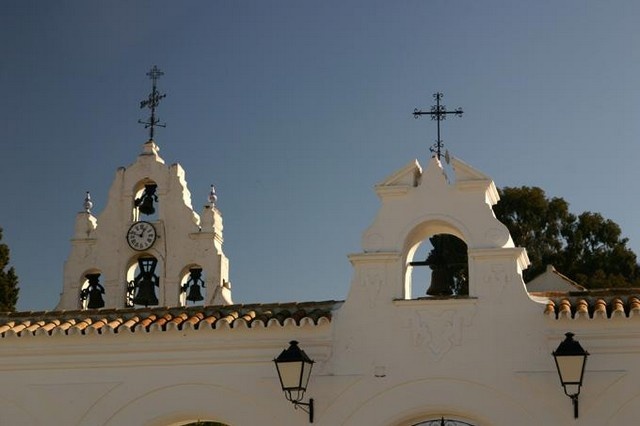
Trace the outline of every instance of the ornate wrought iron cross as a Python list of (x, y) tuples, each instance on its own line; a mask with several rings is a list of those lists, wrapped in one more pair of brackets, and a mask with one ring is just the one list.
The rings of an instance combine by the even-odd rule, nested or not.
[(413, 115), (416, 119), (422, 115), (430, 115), (432, 120), (437, 121), (437, 138), (436, 143), (429, 148), (431, 153), (435, 153), (439, 160), (441, 157), (441, 150), (443, 146), (443, 142), (440, 136), (440, 122), (446, 119), (447, 114), (453, 114), (459, 117), (462, 117), (463, 111), (460, 107), (453, 111), (447, 111), (445, 106), (440, 104), (443, 94), (438, 92), (432, 95), (436, 101), (436, 105), (432, 105), (430, 111), (425, 111), (414, 109)]
[(166, 127), (166, 124), (160, 124), (158, 119), (155, 115), (155, 109), (159, 104), (160, 100), (166, 97), (166, 94), (160, 94), (157, 89), (156, 85), (157, 81), (164, 74), (155, 64), (152, 69), (146, 74), (152, 81), (152, 90), (147, 99), (140, 102), (140, 108), (148, 107), (151, 111), (151, 115), (148, 121), (138, 120), (138, 123), (145, 125), (145, 129), (149, 127), (150, 140), (154, 140), (154, 129), (156, 126), (161, 127)]

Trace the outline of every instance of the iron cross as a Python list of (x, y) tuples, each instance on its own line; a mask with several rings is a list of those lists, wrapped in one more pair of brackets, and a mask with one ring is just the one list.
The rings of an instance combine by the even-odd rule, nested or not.
[(462, 117), (463, 111), (460, 107), (453, 111), (447, 111), (445, 106), (440, 104), (443, 94), (438, 92), (432, 95), (436, 101), (436, 105), (432, 105), (430, 111), (425, 111), (414, 109), (413, 115), (416, 119), (422, 115), (430, 115), (432, 120), (437, 121), (437, 138), (436, 143), (429, 148), (431, 153), (435, 153), (439, 160), (441, 157), (441, 150), (443, 146), (443, 142), (440, 136), (440, 121), (445, 120), (447, 114), (453, 114), (459, 117)]
[(166, 124), (160, 124), (158, 119), (155, 115), (155, 109), (159, 104), (160, 100), (166, 97), (166, 94), (160, 94), (157, 89), (156, 85), (157, 81), (164, 74), (155, 64), (152, 69), (146, 74), (152, 81), (152, 90), (147, 99), (140, 102), (140, 108), (148, 107), (151, 111), (151, 115), (148, 121), (138, 120), (138, 123), (145, 125), (145, 129), (149, 127), (150, 140), (154, 140), (154, 127), (166, 127)]

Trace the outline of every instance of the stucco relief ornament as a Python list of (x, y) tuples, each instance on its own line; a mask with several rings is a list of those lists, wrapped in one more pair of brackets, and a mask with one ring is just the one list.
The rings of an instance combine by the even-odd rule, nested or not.
[(425, 310), (416, 312), (417, 317), (414, 326), (414, 345), (418, 347), (422, 347), (430, 350), (437, 362), (455, 346), (461, 345), (463, 337), (463, 329), (471, 325), (473, 317), (475, 313), (475, 308), (461, 310), (451, 309), (442, 311), (440, 310)]
[(502, 246), (509, 240), (509, 234), (506, 230), (497, 228), (489, 228), (485, 233), (485, 238), (489, 241), (497, 245)]
[(506, 284), (510, 282), (512, 278), (510, 274), (506, 271), (504, 266), (500, 264), (492, 264), (490, 267), (490, 271), (485, 274), (484, 279), (484, 283), (497, 283), (500, 287), (499, 291), (500, 293), (505, 289)]
[(363, 285), (367, 294), (369, 303), (369, 307), (373, 308), (380, 292), (383, 280), (382, 277), (382, 273), (380, 270), (368, 271), (363, 281)]

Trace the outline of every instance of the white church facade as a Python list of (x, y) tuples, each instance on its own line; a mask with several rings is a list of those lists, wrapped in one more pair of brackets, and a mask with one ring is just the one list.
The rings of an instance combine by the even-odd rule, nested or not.
[[(167, 167), (151, 139), (131, 166), (117, 170), (105, 209), (95, 217), (89, 197), (76, 221), (59, 304), (54, 311), (2, 314), (0, 323), (0, 424), (16, 426), (57, 425), (178, 426), (207, 421), (232, 426), (270, 425), (389, 426), (635, 425), (640, 417), (640, 298), (633, 294), (528, 294), (521, 275), (529, 263), (525, 248), (515, 247), (506, 227), (496, 219), (491, 207), (500, 200), (493, 180), (457, 158), (451, 158), (452, 175), (448, 176), (437, 156), (424, 167), (415, 159), (374, 187), (382, 204), (372, 224), (363, 232), (361, 252), (347, 255), (354, 269), (348, 296), (345, 301), (302, 301), (298, 303), (237, 305), (232, 299), (228, 260), (223, 251), (222, 216), (213, 193), (199, 215), (192, 207), (184, 172), (178, 163)], [(424, 297), (424, 290), (412, 282), (413, 270), (424, 262), (417, 258), (418, 247), (434, 235), (450, 234), (465, 242), (467, 249), (467, 289)], [(589, 354), (576, 409), (564, 392), (552, 354), (570, 331)], [(306, 392), (297, 406), (286, 399), (274, 361), (294, 340), (313, 363)]]

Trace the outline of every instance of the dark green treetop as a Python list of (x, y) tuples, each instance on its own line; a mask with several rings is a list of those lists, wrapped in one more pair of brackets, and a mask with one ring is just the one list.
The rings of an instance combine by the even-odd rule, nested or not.
[(2, 243), (2, 228), (0, 228), (0, 312), (15, 311), (18, 298), (18, 294), (19, 290), (18, 285), (18, 278), (13, 267), (8, 268), (10, 250), (6, 244)]
[[(617, 224), (598, 213), (586, 212), (576, 216), (569, 211), (569, 203), (561, 197), (549, 198), (541, 188), (524, 186), (499, 188), (500, 201), (493, 208), (495, 215), (508, 229), (516, 246), (526, 248), (531, 264), (523, 273), (526, 283), (545, 271), (547, 265), (552, 265), (560, 272), (588, 289), (605, 288), (640, 287), (640, 268), (635, 253), (627, 247), (628, 239), (622, 237), (621, 229)], [(456, 293), (464, 294), (468, 274), (466, 263), (466, 246), (451, 235), (436, 235), (430, 239), (433, 247), (427, 258), (428, 263), (443, 256), (454, 277), (457, 286), (461, 287)]]
[(628, 239), (622, 237), (621, 228), (614, 222), (605, 218), (599, 213), (585, 212), (577, 216), (569, 212), (569, 204), (561, 197), (548, 198), (542, 188), (523, 186), (499, 188), (500, 200), (494, 209), (497, 218), (507, 226), (516, 245), (527, 249), (531, 265), (523, 274), (526, 282), (545, 271), (547, 265), (552, 265), (560, 272), (587, 288), (635, 287), (640, 285), (640, 270), (635, 253), (627, 247)]

